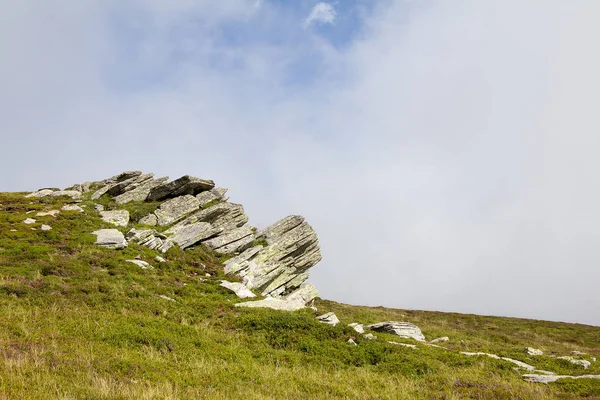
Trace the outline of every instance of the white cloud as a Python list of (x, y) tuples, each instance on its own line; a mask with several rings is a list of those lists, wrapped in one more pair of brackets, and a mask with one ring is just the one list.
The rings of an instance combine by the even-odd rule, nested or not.
[(305, 28), (309, 26), (314, 23), (331, 24), (335, 21), (336, 16), (336, 12), (333, 5), (324, 2), (320, 2), (314, 6), (309, 15), (304, 22), (304, 26)]

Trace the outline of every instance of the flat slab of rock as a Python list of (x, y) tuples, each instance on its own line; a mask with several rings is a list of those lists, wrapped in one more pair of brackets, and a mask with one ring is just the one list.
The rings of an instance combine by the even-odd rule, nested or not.
[(305, 308), (305, 304), (301, 302), (282, 299), (280, 298), (268, 297), (262, 300), (239, 303), (235, 304), (236, 307), (263, 308), (270, 308), (275, 310), (288, 311), (296, 311)]
[(220, 286), (224, 287), (232, 291), (240, 298), (253, 298), (257, 296), (253, 292), (240, 282), (229, 282), (222, 279)]
[(162, 184), (151, 189), (147, 199), (149, 201), (159, 201), (167, 198), (180, 196), (183, 195), (195, 195), (201, 192), (212, 189), (215, 185), (212, 180), (206, 180), (186, 175), (171, 182)]
[(158, 223), (158, 219), (155, 214), (150, 214), (140, 219), (139, 222), (141, 224), (151, 226), (156, 226)]
[(93, 232), (97, 237), (95, 244), (102, 247), (116, 249), (123, 249), (128, 245), (123, 234), (119, 230), (115, 229), (101, 229)]
[(555, 358), (560, 359), (566, 360), (575, 365), (581, 366), (585, 369), (587, 369), (591, 366), (591, 362), (586, 360), (576, 359), (570, 356), (561, 356)]
[(31, 193), (25, 196), (25, 198), (39, 198), (48, 196), (54, 192), (54, 190), (48, 189), (41, 189), (41, 190), (34, 192)]
[(78, 191), (72, 190), (62, 190), (60, 191), (56, 191), (52, 192), (49, 196), (52, 197), (56, 197), (65, 196), (69, 197), (73, 199), (79, 199), (82, 197), (82, 193)]
[(142, 260), (137, 260), (127, 260), (125, 261), (136, 265), (143, 269), (153, 269), (153, 267), (148, 263)]
[(418, 341), (425, 341), (425, 338), (421, 331), (417, 326), (407, 322), (387, 321), (388, 322), (383, 322), (366, 326), (366, 328), (374, 331), (391, 333), (404, 338), (411, 338)]
[(468, 356), (486, 356), (495, 359), (502, 360), (513, 363), (519, 367), (533, 372), (535, 369), (535, 367), (518, 360), (513, 359), (506, 357), (501, 357), (494, 354), (485, 353), (481, 352), (461, 352), (461, 354)]
[(200, 203), (194, 196), (188, 195), (184, 195), (169, 200), (163, 203), (154, 213), (157, 219), (157, 225), (164, 226), (172, 224), (180, 220), (192, 212), (200, 208)]
[(114, 199), (117, 204), (124, 204), (133, 201), (145, 201), (153, 188), (164, 184), (168, 181), (168, 177), (163, 177), (156, 179), (152, 179), (146, 180), (142, 182), (136, 182), (129, 185), (125, 188), (125, 192), (115, 197)]
[(328, 324), (334, 326), (341, 322), (340, 321), (334, 312), (330, 312), (317, 317), (316, 318), (319, 322)]
[(43, 212), (38, 212), (36, 215), (36, 217), (50, 216), (55, 217), (61, 212), (58, 210), (49, 210), (51, 211)]
[(223, 230), (219, 228), (214, 228), (209, 223), (199, 222), (187, 226), (179, 230), (165, 241), (165, 244), (159, 249), (163, 252), (165, 252), (176, 243), (181, 249), (184, 249), (194, 245), (199, 242), (210, 238), (216, 235)]
[(546, 384), (548, 383), (555, 382), (561, 379), (575, 379), (573, 380), (582, 379), (600, 379), (600, 375), (583, 375), (579, 376), (557, 375), (545, 375), (531, 374), (527, 374), (522, 376), (525, 381), (535, 383), (542, 383)]
[(111, 211), (100, 211), (100, 215), (103, 221), (117, 226), (127, 226), (129, 222), (130, 216), (128, 210), (113, 210)]
[(364, 327), (362, 324), (356, 323), (350, 323), (352, 324), (348, 324), (348, 326), (352, 327), (356, 332), (360, 334), (364, 334)]
[(417, 350), (418, 348), (416, 345), (412, 344), (401, 343), (392, 341), (388, 341), (389, 344), (391, 344), (406, 347)]
[(85, 211), (80, 206), (76, 205), (65, 205), (60, 209), (63, 211), (72, 211), (79, 212), (83, 213)]

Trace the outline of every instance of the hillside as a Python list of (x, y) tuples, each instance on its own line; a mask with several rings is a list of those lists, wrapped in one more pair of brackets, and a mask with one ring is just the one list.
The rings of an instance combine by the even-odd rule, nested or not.
[[(0, 193), (0, 399), (305, 399), (320, 398), (343, 399), (547, 399), (600, 398), (600, 327), (520, 319), (343, 305), (316, 297), (316, 289), (306, 282), (308, 270), (321, 260), (315, 233), (302, 219), (293, 224), (302, 228), (302, 235), (284, 235), (282, 226), (300, 217), (289, 217), (260, 232), (247, 225), (246, 214), (205, 181), (189, 179), (183, 191), (165, 179), (137, 198), (144, 181), (128, 181), (128, 191), (122, 183), (133, 177), (119, 175), (104, 181), (78, 185), (63, 193), (51, 188), (46, 195), (31, 196), (27, 193)], [(386, 321), (408, 322), (419, 328), (426, 340), (414, 340), (388, 332), (368, 331), (367, 325)], [(261, 263), (273, 265), (273, 253), (283, 246), (294, 246), (293, 258), (283, 258), (278, 275), (262, 274)], [(125, 243), (100, 247), (100, 236), (91, 233), (109, 229), (123, 233)], [(240, 307), (234, 304), (265, 299), (296, 311)], [(554, 376), (542, 371), (568, 376), (590, 375), (582, 379), (562, 378), (548, 384), (529, 382), (526, 375)], [(223, 280), (237, 284), (257, 299), (242, 299), (221, 284)], [(203, 222), (193, 215), (209, 216), (215, 210), (227, 209), (227, 224), (221, 225), (215, 217)], [(341, 323), (334, 325), (320, 322), (317, 317), (333, 311)], [(193, 233), (199, 242), (176, 236), (191, 230), (190, 226), (203, 228)], [(241, 262), (239, 256), (254, 250), (249, 264)], [(126, 213), (100, 214), (104, 211), (127, 210), (126, 222), (118, 219)], [(530, 355), (524, 351), (529, 347), (543, 351), (542, 355)], [(365, 325), (365, 334), (361, 333), (349, 323)], [(201, 198), (200, 202), (184, 202), (183, 196)], [(172, 230), (179, 224), (184, 230)]]

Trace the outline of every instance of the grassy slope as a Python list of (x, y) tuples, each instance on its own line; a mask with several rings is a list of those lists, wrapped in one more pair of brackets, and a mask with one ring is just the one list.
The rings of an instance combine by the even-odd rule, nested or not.
[[(64, 200), (25, 200), (21, 194), (0, 193), (0, 399), (144, 399), (199, 398), (289, 399), (332, 398), (371, 399), (428, 398), (448, 399), (465, 398), (497, 399), (600, 398), (600, 380), (567, 381), (546, 385), (524, 383), (512, 364), (483, 357), (464, 357), (456, 351), (484, 351), (520, 359), (537, 367), (567, 374), (584, 374), (583, 368), (548, 357), (527, 357), (521, 350), (528, 345), (561, 355), (577, 349), (600, 358), (600, 328), (581, 325), (444, 313), (350, 306), (322, 300), (316, 304), (320, 312), (335, 311), (343, 323), (335, 327), (317, 323), (311, 309), (293, 313), (235, 308), (236, 296), (217, 285), (223, 276), (217, 259), (202, 247), (184, 252), (171, 248), (165, 265), (152, 261), (156, 253), (134, 244), (121, 252), (94, 247), (92, 231), (107, 226), (95, 215), (92, 202), (84, 201), (87, 213), (63, 212), (57, 217), (36, 217), (26, 211), (58, 209)], [(449, 351), (420, 345), (418, 350), (387, 344), (387, 340), (404, 341), (381, 333), (377, 341), (366, 341), (345, 325), (351, 322), (371, 323), (384, 320), (409, 321), (419, 325), (427, 337), (450, 336)], [(124, 261), (138, 255), (156, 267), (147, 271)], [(600, 361), (584, 372), (600, 374)], [(30, 216), (39, 222), (28, 226), (21, 222)], [(46, 232), (38, 229), (43, 222), (54, 228)], [(345, 343), (351, 337), (359, 343), (357, 347)], [(155, 207), (133, 204), (128, 209)], [(161, 295), (177, 300), (165, 300)]]

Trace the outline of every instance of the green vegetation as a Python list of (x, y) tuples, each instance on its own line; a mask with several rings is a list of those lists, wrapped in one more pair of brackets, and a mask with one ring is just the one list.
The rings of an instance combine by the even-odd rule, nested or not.
[[(120, 252), (96, 247), (91, 232), (100, 228), (112, 228), (97, 217), (93, 202), (84, 199), (85, 213), (62, 212), (56, 217), (36, 217), (31, 211), (58, 209), (69, 199), (25, 199), (22, 194), (0, 193), (0, 399), (238, 399), (304, 399), (321, 398), (344, 399), (563, 399), (600, 397), (600, 380), (561, 381), (547, 385), (525, 383), (512, 364), (484, 357), (465, 357), (458, 351), (482, 351), (510, 357), (563, 374), (600, 374), (600, 362), (592, 364), (589, 370), (547, 356), (531, 357), (523, 353), (524, 346), (538, 347), (548, 354), (567, 355), (575, 349), (600, 358), (600, 328), (583, 325), (445, 313), (351, 306), (323, 300), (315, 302), (320, 312), (335, 311), (343, 323), (334, 327), (317, 322), (311, 309), (292, 313), (255, 309), (238, 309), (232, 305), (241, 300), (218, 284), (224, 277), (219, 257), (203, 246), (184, 251), (174, 248), (165, 255), (167, 263), (154, 262), (156, 252), (134, 244)], [(366, 340), (345, 324), (352, 322), (371, 323), (387, 320), (409, 321), (421, 327), (427, 338), (450, 336), (450, 342), (442, 344), (450, 350), (420, 345), (418, 350), (387, 344), (387, 340), (415, 343), (377, 332), (378, 340)], [(132, 203), (125, 207), (134, 215), (145, 216), (158, 204)], [(155, 267), (147, 271), (124, 261), (138, 256)], [(22, 222), (30, 216), (38, 222), (28, 226)], [(40, 231), (43, 222), (53, 227), (51, 231)], [(108, 199), (101, 199), (105, 207), (116, 207)], [(358, 347), (345, 342), (353, 337)]]

